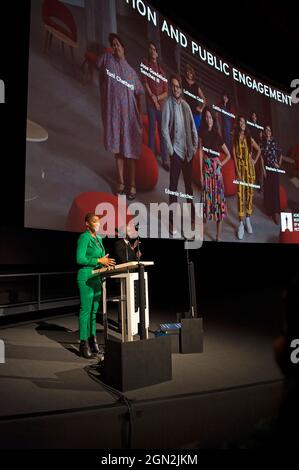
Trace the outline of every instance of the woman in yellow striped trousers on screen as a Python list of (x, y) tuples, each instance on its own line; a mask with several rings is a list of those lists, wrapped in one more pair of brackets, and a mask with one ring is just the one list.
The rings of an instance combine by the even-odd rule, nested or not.
[[(253, 211), (253, 199), (255, 180), (255, 165), (260, 157), (261, 151), (259, 146), (251, 136), (248, 130), (245, 118), (242, 116), (238, 116), (236, 123), (236, 127), (234, 132), (233, 145), (233, 154), (238, 181), (238, 189), (237, 196), (238, 206), (239, 224), (237, 234), (239, 240), (242, 240), (244, 236), (244, 226), (249, 234), (253, 234), (253, 230), (250, 218)], [(255, 154), (255, 158), (253, 158), (253, 153)]]

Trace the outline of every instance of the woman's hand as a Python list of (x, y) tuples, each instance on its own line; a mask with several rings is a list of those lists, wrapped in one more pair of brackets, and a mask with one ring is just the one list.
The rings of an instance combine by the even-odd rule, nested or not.
[(115, 269), (115, 266), (109, 266), (108, 265), (107, 270), (110, 271)]
[(109, 253), (103, 257), (98, 259), (98, 263), (99, 263), (107, 267), (114, 266), (115, 266), (116, 263), (114, 259), (110, 258), (109, 257)]
[(158, 111), (160, 110), (160, 106), (157, 96), (153, 94), (152, 97), (153, 102), (155, 106)]

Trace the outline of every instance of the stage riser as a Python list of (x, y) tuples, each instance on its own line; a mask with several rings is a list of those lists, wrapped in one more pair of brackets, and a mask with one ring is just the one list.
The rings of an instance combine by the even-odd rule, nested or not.
[[(197, 444), (205, 445), (245, 439), (252, 434), (255, 425), (259, 422), (275, 415), (278, 409), (282, 388), (281, 383), (244, 387), (232, 390), (166, 400), (151, 401), (133, 404), (132, 408), (134, 412), (133, 439), (133, 448), (178, 448)], [(119, 405), (103, 409), (99, 409), (26, 419), (18, 419), (9, 422), (0, 421), (0, 448), (93, 448), (104, 449), (123, 448), (127, 447), (128, 425), (128, 415), (126, 407)]]
[(180, 332), (180, 352), (183, 354), (203, 353), (203, 318), (192, 318), (190, 319), (182, 319), (181, 322), (182, 326)]
[(109, 340), (107, 341), (105, 357), (105, 372), (104, 379), (106, 383), (120, 391), (127, 391), (145, 387), (165, 382), (172, 379), (171, 339), (167, 336), (146, 340), (127, 342), (123, 343)]

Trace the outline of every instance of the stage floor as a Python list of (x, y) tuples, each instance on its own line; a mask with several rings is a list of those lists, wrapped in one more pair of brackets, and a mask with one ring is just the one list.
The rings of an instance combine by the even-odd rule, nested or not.
[[(28, 413), (110, 403), (114, 402), (114, 398), (88, 376), (85, 370), (86, 366), (98, 363), (97, 359), (87, 360), (78, 357), (78, 347), (77, 320), (76, 316), (65, 316), (8, 328), (0, 330), (0, 336), (4, 341), (6, 349), (6, 363), (0, 366), (1, 387), (0, 416)], [(127, 396), (132, 399), (149, 399), (198, 393), (204, 391), (243, 386), (253, 383), (272, 381), (280, 379), (281, 375), (273, 359), (272, 348), (272, 339), (262, 334), (239, 330), (226, 329), (224, 325), (213, 325), (212, 329), (206, 321), (204, 337), (204, 353), (183, 355), (174, 353), (172, 357), (173, 369), (173, 379), (165, 383), (127, 392)], [(167, 321), (167, 314), (159, 314), (159, 320), (152, 323), (150, 329), (155, 330), (160, 322)]]
[[(8, 327), (0, 329), (0, 338), (5, 342), (6, 362), (0, 366), (1, 387), (0, 392), (0, 424), (12, 421), (21, 417), (29, 419), (49, 414), (86, 410), (90, 407), (113, 407), (117, 401), (117, 397), (109, 392), (102, 384), (94, 380), (88, 373), (89, 366), (98, 363), (97, 359), (87, 360), (80, 358), (78, 354), (77, 316), (67, 315)], [(208, 320), (204, 321), (204, 353), (183, 355), (179, 354), (172, 354), (173, 377), (171, 381), (124, 393), (127, 398), (140, 405), (163, 403), (180, 402), (201, 397), (214, 396), (220, 404), (219, 397), (225, 392), (229, 392), (236, 397), (241, 390), (246, 404), (245, 390), (255, 390), (255, 395), (262, 398), (270, 407), (266, 414), (274, 411), (279, 401), (282, 377), (274, 361), (272, 351), (273, 333), (255, 326), (245, 325), (233, 326), (223, 320)], [(176, 320), (164, 312), (152, 312), (150, 330), (154, 331), (161, 322)], [(251, 411), (253, 421), (259, 414), (258, 405), (256, 409), (257, 416)], [(238, 409), (238, 420), (242, 414), (242, 409)], [(178, 440), (175, 445), (184, 444), (182, 440)], [(189, 439), (194, 439), (192, 432)], [(99, 332), (102, 326), (98, 325)]]

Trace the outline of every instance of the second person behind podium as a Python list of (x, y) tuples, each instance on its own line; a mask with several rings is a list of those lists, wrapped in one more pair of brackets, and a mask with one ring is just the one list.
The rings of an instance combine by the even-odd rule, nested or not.
[(123, 231), (126, 235), (122, 238), (120, 238), (115, 242), (114, 251), (116, 262), (118, 264), (120, 264), (134, 261), (138, 261), (142, 255), (138, 247), (138, 241), (137, 236), (138, 234), (134, 226), (128, 224)]

